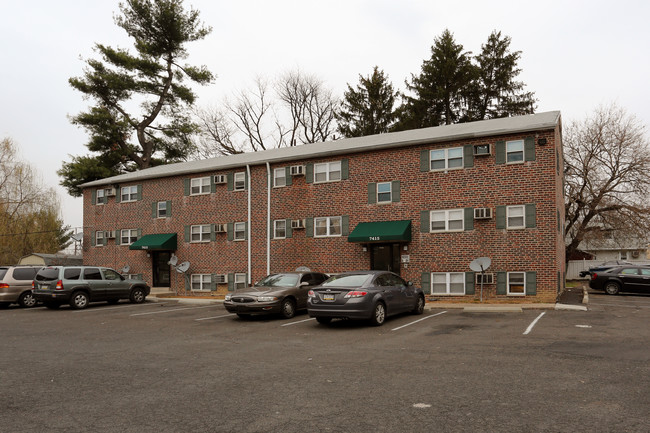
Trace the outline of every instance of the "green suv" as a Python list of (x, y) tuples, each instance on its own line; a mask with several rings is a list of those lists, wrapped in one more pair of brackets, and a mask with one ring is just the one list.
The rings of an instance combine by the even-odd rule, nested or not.
[(33, 296), (48, 308), (55, 309), (64, 303), (68, 303), (73, 309), (82, 309), (87, 307), (90, 302), (106, 301), (110, 303), (116, 303), (121, 299), (128, 299), (133, 303), (142, 303), (150, 292), (150, 287), (142, 280), (126, 279), (115, 270), (103, 267), (81, 266), (56, 266), (42, 268), (36, 275), (33, 282)]

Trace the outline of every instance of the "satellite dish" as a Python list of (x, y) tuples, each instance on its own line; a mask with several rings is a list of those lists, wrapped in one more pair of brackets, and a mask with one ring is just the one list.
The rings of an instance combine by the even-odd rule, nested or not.
[(170, 265), (175, 267), (178, 262), (178, 257), (174, 254), (172, 253), (171, 257), (168, 263)]
[(180, 273), (186, 273), (190, 266), (190, 262), (186, 261), (187, 262), (183, 262), (176, 267), (176, 271)]
[(122, 268), (122, 272), (123, 274), (127, 274), (129, 272), (130, 268), (130, 267), (131, 266), (127, 265)]
[(79, 242), (83, 239), (83, 233), (81, 232), (79, 233), (75, 233), (70, 236), (74, 241)]
[(480, 257), (475, 259), (471, 262), (469, 266), (472, 271), (479, 272), (483, 272), (489, 268), (491, 264), (491, 259), (487, 257)]
[(296, 272), (309, 272), (311, 271), (309, 267), (303, 266), (301, 266), (295, 269)]

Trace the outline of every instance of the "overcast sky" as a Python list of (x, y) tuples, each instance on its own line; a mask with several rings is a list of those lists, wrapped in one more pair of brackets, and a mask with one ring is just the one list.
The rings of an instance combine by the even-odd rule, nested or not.
[[(478, 52), (494, 29), (512, 38), (511, 50), (522, 51), (520, 78), (538, 98), (537, 112), (561, 110), (564, 123), (582, 119), (599, 105), (616, 102), (650, 126), (650, 24), (650, 2), (646, 0), (591, 1), (553, 0), (531, 2), (513, 1), (349, 0), (312, 1), (268, 0), (185, 0), (185, 6), (200, 10), (202, 21), (214, 30), (205, 40), (188, 45), (190, 64), (204, 64), (218, 77), (212, 85), (199, 90), (198, 106), (216, 105), (223, 96), (250, 85), (256, 74), (272, 78), (285, 71), (299, 69), (320, 78), (340, 97), (348, 84), (357, 85), (359, 74), (368, 75), (375, 65), (384, 70), (395, 87), (402, 90), (411, 73), (418, 74), (423, 60), (430, 58), (432, 42), (447, 27), (466, 51)], [(74, 227), (82, 227), (82, 201), (66, 194), (56, 173), (68, 156), (85, 154), (86, 133), (69, 122), (68, 117), (86, 109), (89, 103), (68, 85), (69, 77), (80, 76), (96, 42), (115, 47), (132, 48), (123, 30), (114, 24), (113, 15), (119, 12), (118, 0), (37, 0), (21, 2), (0, 0), (0, 139), (10, 137), (18, 146), (23, 158), (31, 162), (48, 186), (56, 186), (62, 205), (63, 222)]]

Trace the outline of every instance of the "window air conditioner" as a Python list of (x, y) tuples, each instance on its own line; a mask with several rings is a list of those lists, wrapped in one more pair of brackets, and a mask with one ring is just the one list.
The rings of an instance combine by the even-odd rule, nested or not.
[(228, 282), (227, 279), (227, 275), (225, 274), (217, 274), (216, 277), (216, 281), (214, 281), (218, 284), (224, 284)]
[(304, 165), (295, 165), (290, 167), (290, 174), (293, 176), (304, 175)]
[(117, 235), (117, 231), (116, 230), (112, 230), (107, 232), (107, 238), (110, 239), (115, 239)]
[(481, 280), (482, 280), (484, 285), (493, 284), (494, 284), (494, 274), (492, 273), (486, 273), (482, 274), (478, 272), (474, 275), (476, 275), (476, 284), (479, 285), (481, 284)]
[(475, 208), (474, 211), (474, 219), (491, 219), (492, 217), (492, 209), (490, 208)]
[(116, 194), (117, 192), (115, 187), (110, 187), (112, 188), (106, 189), (106, 196), (110, 197), (112, 196), (116, 196)]
[(223, 184), (227, 183), (226, 176), (224, 175), (215, 175), (214, 178), (214, 183), (217, 184)]
[(294, 229), (301, 229), (305, 228), (305, 221), (306, 220), (302, 219), (291, 220), (291, 228)]
[(473, 149), (473, 153), (475, 156), (490, 155), (491, 153), (491, 148), (489, 143), (485, 144), (483, 144), (475, 145)]
[(226, 224), (216, 224), (215, 227), (215, 232), (220, 233), (224, 233), (227, 231), (227, 227)]

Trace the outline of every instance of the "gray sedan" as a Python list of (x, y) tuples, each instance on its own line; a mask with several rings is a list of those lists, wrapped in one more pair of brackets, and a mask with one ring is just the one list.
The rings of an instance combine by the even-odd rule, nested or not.
[(319, 323), (328, 324), (333, 318), (368, 319), (372, 325), (378, 326), (383, 324), (387, 316), (405, 312), (411, 312), (415, 314), (423, 314), (425, 300), (423, 291), (392, 272), (380, 271), (359, 271), (345, 273), (334, 276), (321, 285), (309, 291), (309, 297), (307, 306), (309, 316), (316, 318)]

